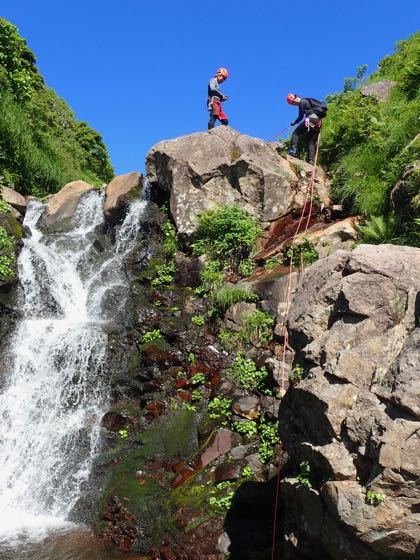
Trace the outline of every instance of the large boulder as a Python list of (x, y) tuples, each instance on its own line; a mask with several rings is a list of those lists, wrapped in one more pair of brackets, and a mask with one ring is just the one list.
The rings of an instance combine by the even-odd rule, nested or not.
[(391, 80), (384, 80), (363, 86), (360, 91), (365, 96), (371, 96), (376, 97), (377, 101), (382, 102), (386, 101), (389, 97), (391, 91), (395, 84), (395, 82)]
[(26, 209), (26, 200), (21, 194), (14, 190), (8, 187), (4, 186), (0, 188), (0, 197), (4, 199), (10, 206), (18, 211), (21, 216), (24, 216)]
[[(297, 475), (301, 461), (309, 461), (313, 488), (309, 492), (295, 477), (283, 481), (283, 499), (294, 502), (293, 513), (284, 520), (283, 529), (288, 543), (294, 534), (294, 546), (304, 559), (308, 557), (305, 547), (310, 537), (314, 546), (329, 553), (319, 557), (341, 560), (353, 551), (360, 551), (356, 556), (367, 560), (417, 558), (420, 550), (420, 522), (418, 480), (420, 472), (420, 371), (419, 354), (420, 332), (418, 325), (420, 289), (420, 250), (410, 247), (387, 245), (360, 245), (352, 252), (339, 251), (317, 262), (304, 272), (295, 293), (289, 315), (289, 342), (296, 352), (296, 360), (304, 366), (306, 377), (287, 392), (280, 408), (280, 429), (284, 444), (295, 460)], [(304, 504), (308, 499), (314, 502), (320, 523), (303, 534), (302, 526), (309, 527), (312, 515)], [(335, 544), (331, 546), (331, 534)]]
[(103, 211), (106, 219), (112, 226), (122, 222), (125, 216), (127, 208), (132, 200), (139, 197), (143, 184), (143, 176), (137, 172), (133, 172), (115, 177), (106, 188), (105, 193), (105, 199)]
[[(170, 197), (170, 207), (178, 232), (185, 236), (190, 236), (196, 228), (198, 213), (223, 204), (237, 203), (252, 215), (258, 218), (264, 226), (302, 204), (307, 183), (305, 163), (283, 157), (277, 153), (275, 145), (242, 134), (228, 127), (218, 127), (210, 131), (194, 134), (158, 143), (149, 153), (146, 161), (147, 177), (153, 189)], [(321, 168), (318, 168), (315, 190), (322, 201), (327, 199), (327, 180)], [(300, 177), (301, 171), (304, 177)]]
[(49, 233), (62, 231), (66, 231), (75, 212), (82, 196), (95, 188), (84, 181), (80, 180), (71, 182), (66, 185), (49, 199), (48, 203), (40, 219), (40, 226)]

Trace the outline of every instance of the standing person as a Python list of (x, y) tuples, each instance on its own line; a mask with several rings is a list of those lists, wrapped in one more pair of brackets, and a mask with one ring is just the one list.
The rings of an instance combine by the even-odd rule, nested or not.
[(322, 118), (326, 117), (327, 107), (326, 102), (317, 100), (312, 98), (302, 98), (295, 94), (289, 93), (286, 99), (288, 103), (299, 107), (299, 113), (297, 119), (290, 124), (294, 126), (305, 118), (294, 131), (291, 140), (291, 146), (288, 153), (293, 156), (296, 156), (298, 147), (299, 139), (305, 134), (307, 141), (308, 158), (307, 159), (308, 163), (313, 164), (314, 162), (317, 141), (322, 125)]
[(227, 69), (222, 67), (217, 70), (214, 77), (208, 82), (208, 96), (207, 107), (210, 113), (210, 119), (208, 123), (208, 130), (214, 128), (216, 119), (220, 121), (222, 125), (228, 125), (228, 117), (224, 112), (221, 103), (229, 98), (223, 94), (220, 89), (219, 84), (223, 83), (229, 76)]

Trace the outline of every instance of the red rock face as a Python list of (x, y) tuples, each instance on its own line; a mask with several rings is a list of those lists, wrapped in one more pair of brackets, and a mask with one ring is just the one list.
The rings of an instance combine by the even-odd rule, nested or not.
[(137, 522), (136, 518), (129, 511), (119, 500), (116, 496), (111, 496), (101, 515), (101, 519), (106, 522), (106, 527), (100, 536), (105, 540), (113, 543), (122, 551), (128, 551), (132, 550), (135, 540), (139, 536), (139, 532), (136, 526)]

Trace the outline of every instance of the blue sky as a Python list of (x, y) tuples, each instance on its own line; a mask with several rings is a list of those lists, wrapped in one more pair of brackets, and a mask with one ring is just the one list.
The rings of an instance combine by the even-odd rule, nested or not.
[(208, 117), (205, 107), (207, 82), (218, 66), (226, 66), (230, 72), (230, 78), (222, 87), (231, 98), (224, 106), (233, 127), (244, 133), (270, 140), (294, 119), (296, 110), (285, 103), (284, 97), (290, 91), (306, 96), (322, 98), (329, 93), (342, 89), (343, 78), (354, 75), (357, 66), (366, 63), (372, 72), (383, 55), (393, 53), (395, 42), (412, 34), (416, 29), (420, 14), (417, 0), (408, 0), (398, 4), (393, 0), (318, 0), (314, 2), (287, 2), (280, 0), (171, 1), (119, 0), (2, 0), (1, 14), (16, 25), (37, 57), (39, 66), (49, 86), (67, 101), (79, 119), (85, 120), (103, 135), (117, 174), (144, 169), (144, 159), (149, 148), (160, 140), (206, 129)]

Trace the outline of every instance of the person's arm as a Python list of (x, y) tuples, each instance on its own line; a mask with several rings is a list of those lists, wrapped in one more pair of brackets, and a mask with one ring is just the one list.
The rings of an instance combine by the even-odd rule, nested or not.
[(209, 95), (210, 97), (215, 96), (221, 98), (219, 99), (223, 99), (227, 96), (224, 96), (224, 95), (220, 89), (219, 84), (216, 78), (212, 78), (209, 82)]
[(298, 106), (299, 108), (299, 112), (298, 116), (295, 121), (291, 122), (291, 126), (293, 126), (300, 122), (303, 118), (307, 109), (311, 106), (310, 105), (306, 99), (301, 99)]

